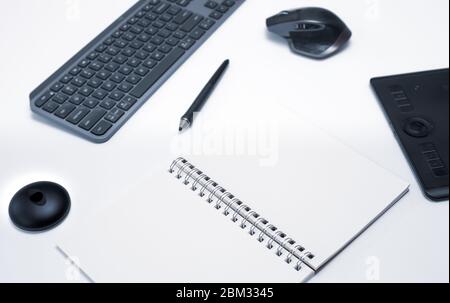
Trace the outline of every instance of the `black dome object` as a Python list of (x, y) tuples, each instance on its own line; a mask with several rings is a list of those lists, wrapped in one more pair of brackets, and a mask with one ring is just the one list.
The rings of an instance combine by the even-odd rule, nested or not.
[(310, 7), (288, 11), (284, 11), (274, 16), (267, 19), (266, 23), (269, 31), (278, 35), (288, 40), (291, 48), (295, 53), (318, 59), (326, 58), (336, 53), (350, 40), (352, 33), (343, 21), (331, 11), (322, 8), (314, 7)]
[(66, 218), (70, 210), (71, 202), (68, 192), (60, 185), (50, 182), (38, 182), (26, 186), (18, 191), (11, 200), (9, 207), (9, 214), (12, 221), (17, 227), (23, 230), (34, 232), (45, 231), (54, 228)]

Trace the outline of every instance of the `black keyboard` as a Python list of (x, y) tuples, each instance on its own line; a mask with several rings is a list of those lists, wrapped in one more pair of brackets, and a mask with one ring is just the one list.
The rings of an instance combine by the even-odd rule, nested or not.
[(32, 111), (52, 121), (93, 142), (100, 143), (107, 142), (150, 97), (195, 51), (242, 4), (245, 0), (142, 0), (137, 3), (41, 85), (31, 93), (30, 99)]

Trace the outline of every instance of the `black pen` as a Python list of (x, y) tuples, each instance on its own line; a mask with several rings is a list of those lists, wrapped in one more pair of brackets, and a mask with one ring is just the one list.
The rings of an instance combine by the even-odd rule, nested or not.
[(181, 119), (179, 129), (180, 132), (192, 125), (194, 116), (194, 113), (199, 112), (213, 91), (229, 64), (230, 60), (225, 60), (223, 64), (219, 68), (210, 80), (203, 89), (199, 95), (191, 106)]

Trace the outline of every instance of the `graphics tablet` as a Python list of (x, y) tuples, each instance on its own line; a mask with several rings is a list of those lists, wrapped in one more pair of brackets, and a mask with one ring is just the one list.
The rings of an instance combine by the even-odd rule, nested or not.
[(448, 200), (449, 194), (449, 95), (448, 87), (449, 81), (449, 69), (438, 70), (393, 76), (375, 78), (370, 81), (384, 109), (394, 131), (404, 151), (416, 174), (427, 197), (434, 201)]

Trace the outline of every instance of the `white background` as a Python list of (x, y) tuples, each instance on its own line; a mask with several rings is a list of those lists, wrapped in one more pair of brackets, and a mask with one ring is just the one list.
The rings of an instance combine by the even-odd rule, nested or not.
[[(69, 226), (73, 229), (90, 201), (77, 201), (78, 193), (89, 188), (86, 179), (99, 181), (97, 191), (106, 196), (111, 195), (110, 190), (121, 183), (139, 177), (142, 161), (150, 162), (146, 153), (152, 151), (151, 143), (142, 141), (151, 130), (145, 128), (145, 120), (161, 106), (173, 105), (173, 113), (166, 118), (174, 125), (220, 61), (227, 57), (233, 61), (226, 78), (234, 85), (228, 89), (226, 83), (217, 90), (214, 98), (222, 107), (227, 105), (224, 98), (237, 98), (241, 91), (256, 98), (270, 98), (314, 120), (319, 125), (367, 157), (412, 184), (410, 193), (319, 273), (311, 282), (449, 282), (449, 202), (435, 204), (425, 199), (403, 155), (369, 86), (370, 77), (448, 67), (449, 49), (449, 3), (445, 0), (378, 0), (301, 1), (297, 0), (248, 0), (238, 11), (164, 86), (111, 141), (103, 145), (91, 144), (56, 128), (31, 115), (27, 95), (40, 83), (135, 2), (130, 0), (9, 0), (1, 0), (0, 5), (0, 86), (2, 94), (2, 117), (0, 121), (0, 282), (49, 281), (65, 282), (72, 279), (70, 268), (54, 248)], [(341, 54), (326, 61), (316, 61), (292, 55), (283, 41), (266, 33), (265, 18), (285, 9), (314, 5), (326, 7), (337, 13), (353, 31), (352, 43)], [(73, 200), (78, 202), (65, 223), (51, 232), (40, 234), (29, 234), (18, 231), (10, 222), (7, 211), (10, 198), (22, 186), (29, 182), (46, 179), (66, 184), (71, 190)], [(115, 183), (100, 182), (104, 171), (88, 169), (93, 166), (108, 167), (114, 162), (115, 168), (107, 172), (122, 175)], [(232, 83), (235, 74), (244, 74), (248, 81)], [(379, 279), (371, 280), (374, 265)], [(214, 102), (209, 102), (207, 110), (214, 111)], [(133, 152), (133, 160), (126, 156)], [(108, 158), (103, 164), (101, 156)]]

